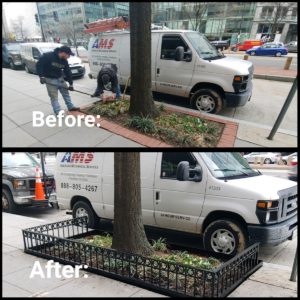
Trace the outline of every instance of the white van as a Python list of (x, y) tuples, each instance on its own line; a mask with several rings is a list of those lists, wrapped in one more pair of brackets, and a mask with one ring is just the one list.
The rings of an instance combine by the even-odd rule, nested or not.
[[(204, 244), (207, 249), (217, 252), (231, 254), (241, 250), (250, 242), (260, 241), (265, 244), (271, 244), (275, 245), (292, 238), (293, 233), (297, 226), (297, 183), (287, 180), (263, 175), (258, 171), (251, 169), (246, 161), (239, 153), (227, 152), (164, 152), (162, 153), (141, 153), (141, 180), (143, 221), (144, 225), (176, 231), (192, 233), (203, 237)], [(58, 202), (59, 207), (63, 209), (71, 209), (74, 217), (88, 216), (89, 226), (95, 228), (101, 218), (113, 220), (114, 216), (114, 153), (74, 152), (57, 153), (57, 163), (55, 176)]]
[[(22, 62), (24, 65), (26, 73), (37, 73), (36, 69), (36, 65), (40, 57), (45, 53), (53, 51), (57, 48), (64, 45), (57, 43), (50, 43), (38, 42), (36, 43), (24, 43), (20, 44), (20, 51)], [(85, 73), (85, 67), (80, 58), (76, 56), (69, 56), (68, 63), (73, 77), (83, 77)]]
[[(252, 89), (253, 66), (252, 62), (224, 56), (213, 46), (209, 42), (204, 36), (198, 32), (187, 30), (152, 30), (152, 91), (185, 97), (189, 99), (191, 105), (202, 112), (215, 113), (219, 112), (224, 106), (230, 107), (243, 106), (251, 99)], [(130, 74), (130, 34), (127, 30), (119, 32), (103, 33), (90, 39), (88, 50), (89, 52), (90, 78), (96, 78), (102, 64), (107, 63), (113, 63), (117, 65), (118, 69), (120, 84), (125, 85)]]

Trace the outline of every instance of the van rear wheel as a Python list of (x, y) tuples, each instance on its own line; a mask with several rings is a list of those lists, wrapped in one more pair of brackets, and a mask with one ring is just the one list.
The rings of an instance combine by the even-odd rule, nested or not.
[(203, 239), (204, 237), (204, 245), (206, 250), (214, 252), (219, 253), (230, 255), (235, 255), (240, 252), (244, 250), (247, 246), (247, 241), (246, 234), (241, 226), (238, 222), (226, 219), (218, 220), (213, 222), (205, 229)]
[(211, 113), (217, 113), (222, 110), (223, 105), (222, 98), (220, 94), (214, 90), (209, 88), (207, 89), (201, 89), (194, 93), (192, 97), (191, 98), (191, 103), (193, 107), (202, 112)]
[(98, 217), (93, 210), (90, 205), (83, 201), (77, 201), (73, 207), (72, 212), (73, 218), (84, 217), (82, 216), (87, 216), (88, 220), (88, 227), (94, 229), (96, 229), (99, 224), (99, 219)]

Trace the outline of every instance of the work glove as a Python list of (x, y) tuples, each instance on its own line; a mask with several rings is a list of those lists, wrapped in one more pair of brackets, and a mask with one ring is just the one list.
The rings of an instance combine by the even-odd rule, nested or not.
[(68, 90), (73, 91), (74, 91), (74, 88), (71, 84), (68, 88)]
[(46, 78), (44, 77), (40, 77), (40, 82), (41, 84), (45, 84), (46, 82)]

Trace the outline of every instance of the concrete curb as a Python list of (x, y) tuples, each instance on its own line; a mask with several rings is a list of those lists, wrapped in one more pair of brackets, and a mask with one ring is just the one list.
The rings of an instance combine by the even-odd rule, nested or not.
[(254, 73), (253, 78), (258, 79), (262, 79), (275, 81), (288, 82), (293, 82), (295, 78), (294, 77), (282, 76), (273, 75), (261, 74), (255, 74)]

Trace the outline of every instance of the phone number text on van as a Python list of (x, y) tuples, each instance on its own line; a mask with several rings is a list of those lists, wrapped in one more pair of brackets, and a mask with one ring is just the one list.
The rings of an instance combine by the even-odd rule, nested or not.
[(83, 186), (80, 184), (75, 184), (63, 183), (62, 181), (61, 186), (61, 188), (64, 189), (81, 190), (85, 190), (91, 192), (96, 192), (98, 188), (98, 186), (96, 185), (87, 185)]

